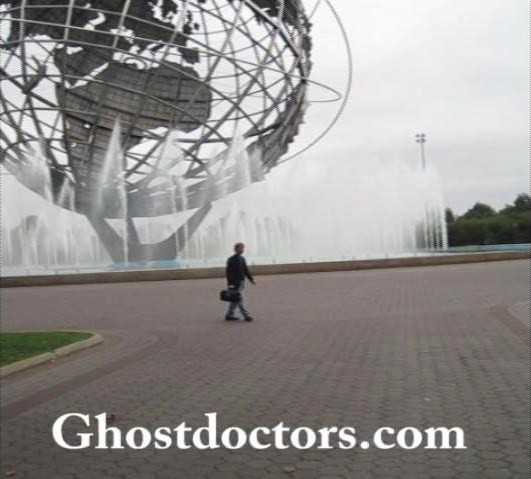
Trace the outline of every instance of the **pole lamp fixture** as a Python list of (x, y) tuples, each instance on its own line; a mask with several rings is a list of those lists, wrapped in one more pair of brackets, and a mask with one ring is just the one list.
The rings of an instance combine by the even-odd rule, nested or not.
[(418, 134), (416, 134), (416, 141), (419, 145), (420, 143), (421, 153), (421, 164), (423, 169), (427, 168), (426, 167), (426, 163), (425, 146), (427, 139), (426, 134), (422, 133)]

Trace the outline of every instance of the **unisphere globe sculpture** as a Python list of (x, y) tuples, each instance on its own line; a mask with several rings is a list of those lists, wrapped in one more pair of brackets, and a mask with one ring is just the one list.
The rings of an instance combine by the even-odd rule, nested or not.
[[(176, 256), (175, 245), (183, 244), (207, 214), (213, 201), (242, 187), (242, 162), (251, 181), (257, 181), (278, 162), (298, 133), (304, 115), (311, 64), (311, 26), (301, 0), (36, 0), (12, 1), (0, 0), (2, 41), (2, 109), (0, 113), (2, 164), (24, 185), (58, 205), (86, 215), (114, 260), (124, 260), (123, 240), (108, 224), (109, 219), (124, 218), (129, 226), (126, 253), (129, 259), (171, 258)], [(137, 240), (132, 219), (173, 213), (186, 210), (194, 211), (187, 224), (167, 240), (148, 249)]]

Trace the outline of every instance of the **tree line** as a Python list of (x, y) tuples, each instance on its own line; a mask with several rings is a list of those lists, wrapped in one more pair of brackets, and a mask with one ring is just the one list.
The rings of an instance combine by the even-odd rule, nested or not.
[(446, 221), (448, 226), (449, 246), (456, 246), (500, 244), (518, 244), (531, 242), (531, 198), (529, 194), (523, 193), (518, 195), (513, 204), (507, 205), (498, 211), (486, 204), (478, 202), (462, 216), (456, 216), (450, 208), (446, 209)]

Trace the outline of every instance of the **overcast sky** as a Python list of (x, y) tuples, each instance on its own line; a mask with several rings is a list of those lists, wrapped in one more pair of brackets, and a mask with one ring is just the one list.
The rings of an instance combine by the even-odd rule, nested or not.
[[(318, 168), (322, 173), (324, 165), (343, 168), (348, 178), (348, 163), (355, 162), (372, 167), (374, 162), (392, 158), (413, 164), (419, 160), (419, 152), (414, 140), (416, 131), (428, 134), (427, 159), (439, 169), (447, 205), (461, 213), (478, 200), (500, 207), (513, 201), (517, 193), (529, 190), (529, 5), (527, 0), (334, 0), (334, 4), (341, 16), (353, 47), (354, 85), (347, 110), (332, 133), (302, 157), (279, 168), (272, 176), (272, 181), (301, 169)], [(315, 68), (313, 78), (339, 88), (344, 88), (347, 64), (338, 29), (325, 7), (314, 17)], [(313, 104), (297, 146), (303, 145), (323, 128), (323, 119), (337, 108)], [(327, 98), (328, 92), (313, 88), (313, 99)]]

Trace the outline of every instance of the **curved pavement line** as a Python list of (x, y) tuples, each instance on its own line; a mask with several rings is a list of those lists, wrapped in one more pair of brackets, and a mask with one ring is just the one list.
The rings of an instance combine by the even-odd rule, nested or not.
[(7, 421), (47, 402), (57, 398), (71, 390), (88, 384), (103, 377), (113, 373), (138, 361), (175, 343), (176, 335), (166, 333), (158, 334), (155, 342), (144, 348), (99, 367), (91, 371), (60, 383), (19, 400), (1, 408), (2, 421)]
[(510, 312), (510, 306), (494, 306), (490, 308), (490, 309), (494, 316), (510, 330), (519, 340), (523, 342), (526, 347), (529, 347), (530, 341), (530, 329), (522, 322)]

